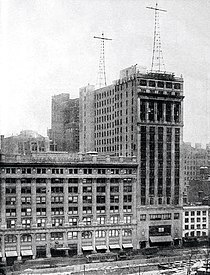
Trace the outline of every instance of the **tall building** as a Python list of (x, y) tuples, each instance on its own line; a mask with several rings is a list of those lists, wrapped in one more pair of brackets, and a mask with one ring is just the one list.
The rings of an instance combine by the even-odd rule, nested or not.
[[(136, 66), (133, 66), (120, 72), (120, 79), (114, 82), (113, 84), (94, 91), (88, 95), (94, 110), (86, 114), (89, 118), (94, 115), (94, 124), (90, 126), (94, 135), (94, 144), (86, 142), (86, 146), (81, 147), (81, 151), (86, 151), (87, 148), (100, 153), (119, 156), (137, 156), (139, 166), (138, 171), (137, 198), (137, 203), (138, 239), (142, 246), (150, 244), (152, 245), (163, 242), (171, 243), (171, 236), (176, 234), (178, 240), (182, 230), (181, 225), (178, 221), (174, 222), (174, 219), (180, 220), (182, 213), (182, 200), (183, 186), (182, 159), (181, 148), (183, 137), (183, 77), (176, 77), (171, 73), (147, 73)], [(87, 136), (87, 127), (81, 127), (81, 136)], [(80, 100), (80, 109), (84, 107), (86, 101)], [(81, 116), (79, 120), (85, 120)]]
[(51, 128), (49, 132), (49, 136), (52, 142), (53, 147), (58, 151), (77, 152), (79, 151), (79, 98), (70, 99), (69, 94), (62, 94), (56, 95), (52, 97), (52, 101)]

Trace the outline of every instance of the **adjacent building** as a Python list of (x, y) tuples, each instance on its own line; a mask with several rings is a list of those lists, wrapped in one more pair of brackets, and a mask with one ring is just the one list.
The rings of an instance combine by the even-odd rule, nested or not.
[[(137, 66), (133, 66), (120, 72), (120, 79), (116, 81), (111, 85), (86, 93), (86, 100), (80, 100), (80, 109), (86, 110), (86, 116), (91, 122), (88, 126), (84, 124), (85, 118), (81, 113), (80, 120), (80, 133), (85, 138), (91, 130), (92, 137), (91, 142), (86, 141), (80, 144), (80, 151), (85, 152), (90, 150), (105, 154), (129, 157), (136, 156), (138, 164), (137, 185), (137, 218), (138, 224), (137, 237), (142, 247), (146, 245), (169, 244), (175, 239), (171, 238), (175, 236), (179, 244), (182, 228), (182, 200), (184, 181), (183, 181), (182, 158), (183, 106), (183, 77), (176, 77), (171, 73), (142, 72)], [(80, 95), (81, 99), (85, 97), (83, 90), (81, 88)], [(90, 113), (86, 103), (87, 99), (91, 108)]]
[(209, 206), (203, 205), (194, 205), (196, 204), (192, 205), (184, 206), (183, 211), (183, 236), (185, 243), (189, 245), (192, 244), (196, 244), (199, 242), (208, 242), (209, 234)]
[(35, 131), (27, 130), (23, 130), (25, 131), (21, 131), (19, 135), (16, 135), (8, 137), (1, 136), (1, 152), (5, 154), (13, 154), (28, 155), (33, 153), (48, 152), (50, 148), (50, 142), (48, 137), (44, 137), (36, 132)]
[(51, 142), (51, 149), (56, 151), (77, 152), (79, 151), (79, 98), (71, 99), (70, 98), (69, 94), (64, 93), (62, 94), (56, 95), (52, 97), (51, 124), (51, 128), (49, 131), (49, 135)]

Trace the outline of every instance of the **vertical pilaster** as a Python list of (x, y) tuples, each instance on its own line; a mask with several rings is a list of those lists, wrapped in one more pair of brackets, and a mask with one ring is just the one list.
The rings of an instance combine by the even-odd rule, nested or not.
[(106, 230), (106, 242), (107, 252), (110, 252), (109, 245), (109, 230), (110, 229)]
[(149, 194), (149, 171), (150, 173), (149, 164), (150, 157), (149, 152), (149, 128), (150, 127), (146, 126), (146, 204), (150, 204), (149, 199), (150, 199)]
[(166, 121), (166, 103), (163, 103), (163, 123), (167, 122)]
[(106, 184), (106, 222), (109, 223), (110, 219), (110, 179), (111, 178), (107, 179)]
[(175, 173), (174, 175), (175, 171), (175, 128), (172, 128), (172, 135), (171, 152), (171, 204), (174, 204), (174, 189), (175, 183), (174, 185), (175, 181)]
[(17, 215), (17, 226), (16, 224), (17, 229), (22, 227), (21, 220), (21, 180), (19, 179), (17, 179), (16, 184), (16, 203), (17, 209), (16, 207)]
[(165, 205), (166, 201), (166, 165), (167, 167), (166, 158), (167, 157), (166, 150), (167, 150), (166, 145), (166, 136), (167, 134), (166, 127), (163, 127), (163, 195), (162, 193), (163, 198), (163, 202)]
[(95, 234), (95, 230), (93, 230), (92, 233), (92, 240), (93, 252), (96, 253), (96, 248), (95, 244), (96, 242), (95, 237), (96, 239)]
[(93, 179), (92, 190), (92, 205), (93, 221), (93, 225), (96, 225), (97, 224), (96, 211), (96, 190), (97, 186), (96, 179)]
[(20, 238), (20, 234), (15, 235), (17, 236), (17, 260), (20, 261), (21, 261), (22, 257), (21, 256), (21, 247)]
[(83, 205), (83, 189), (82, 191), (83, 185), (82, 178), (79, 178), (78, 191), (78, 207), (79, 223), (83, 222), (82, 221)]
[(1, 181), (1, 195), (0, 193), (1, 199), (1, 229), (6, 229), (6, 206), (5, 208), (6, 204), (6, 182), (4, 178), (2, 178)]
[(78, 255), (82, 255), (82, 235), (80, 230), (78, 233), (78, 241), (77, 245), (78, 243), (77, 249), (77, 253)]
[(119, 231), (119, 243), (121, 250), (122, 248), (122, 227)]
[(123, 223), (124, 222), (123, 217), (123, 179), (120, 179), (119, 188), (119, 209), (120, 219), (120, 223)]
[(34, 232), (32, 235), (32, 250), (33, 254), (32, 258), (35, 259), (36, 257), (36, 235)]
[(69, 225), (68, 216), (68, 179), (64, 179), (64, 184), (63, 188), (64, 192), (64, 226), (68, 226)]
[(132, 217), (132, 223), (135, 224), (137, 223), (137, 210), (136, 212), (137, 206), (137, 202), (136, 204), (137, 198), (136, 199), (137, 187), (136, 189), (137, 184), (136, 179), (133, 179), (132, 184), (132, 209), (133, 216)]
[(149, 116), (149, 111), (148, 113), (149, 109), (149, 102), (144, 103), (146, 104), (146, 115), (145, 113), (146, 117), (146, 122), (148, 122)]
[(6, 262), (5, 251), (5, 235), (2, 235), (1, 238), (1, 245), (2, 259), (3, 262)]
[(154, 121), (157, 122), (157, 102), (154, 102)]
[(154, 181), (155, 187), (155, 194), (156, 202), (155, 202), (157, 205), (158, 191), (158, 127), (155, 127), (155, 165), (154, 163), (155, 167), (154, 175), (155, 177)]
[(51, 258), (51, 252), (50, 247), (51, 239), (50, 232), (47, 232), (46, 235), (46, 242), (47, 240), (46, 249), (46, 256), (47, 258)]
[(47, 179), (46, 190), (47, 194), (46, 195), (46, 205), (47, 221), (47, 226), (49, 229), (52, 225), (51, 216), (51, 179)]
[(174, 123), (175, 122), (174, 118), (174, 114), (175, 104), (173, 103), (171, 103), (171, 123)]
[(32, 179), (31, 189), (31, 193), (32, 205), (31, 204), (32, 208), (32, 226), (34, 229), (37, 225), (36, 224), (36, 179)]

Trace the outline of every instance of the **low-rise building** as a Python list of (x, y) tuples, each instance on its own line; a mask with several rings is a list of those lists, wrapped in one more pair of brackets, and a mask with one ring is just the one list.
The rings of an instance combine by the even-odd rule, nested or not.
[(183, 207), (183, 238), (192, 238), (196, 237), (197, 240), (200, 240), (208, 238), (209, 232), (209, 206), (205, 205), (189, 205)]

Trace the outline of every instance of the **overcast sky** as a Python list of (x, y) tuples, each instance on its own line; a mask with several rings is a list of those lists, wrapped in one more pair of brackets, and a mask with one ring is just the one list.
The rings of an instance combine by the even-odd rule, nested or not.
[[(120, 70), (136, 63), (149, 69), (151, 64), (154, 22), (154, 13), (145, 6), (155, 6), (155, 0), (16, 0), (0, 0), (0, 95), (0, 133), (6, 136), (17, 133), (22, 130), (27, 129), (35, 130), (46, 136), (46, 129), (50, 128), (51, 106), (51, 96), (62, 92), (69, 93), (71, 98), (78, 97), (79, 88), (89, 84), (95, 84), (97, 79), (100, 46), (98, 40), (93, 39), (93, 35), (100, 35), (102, 31), (113, 40), (106, 43), (105, 47), (106, 61), (106, 71), (108, 84), (119, 77)], [(184, 124), (184, 141), (205, 143), (210, 142), (209, 96), (210, 86), (210, 0), (159, 0), (159, 7), (167, 10), (167, 14), (162, 12), (160, 20), (163, 55), (167, 71), (173, 72), (178, 76), (183, 75), (185, 83)]]

